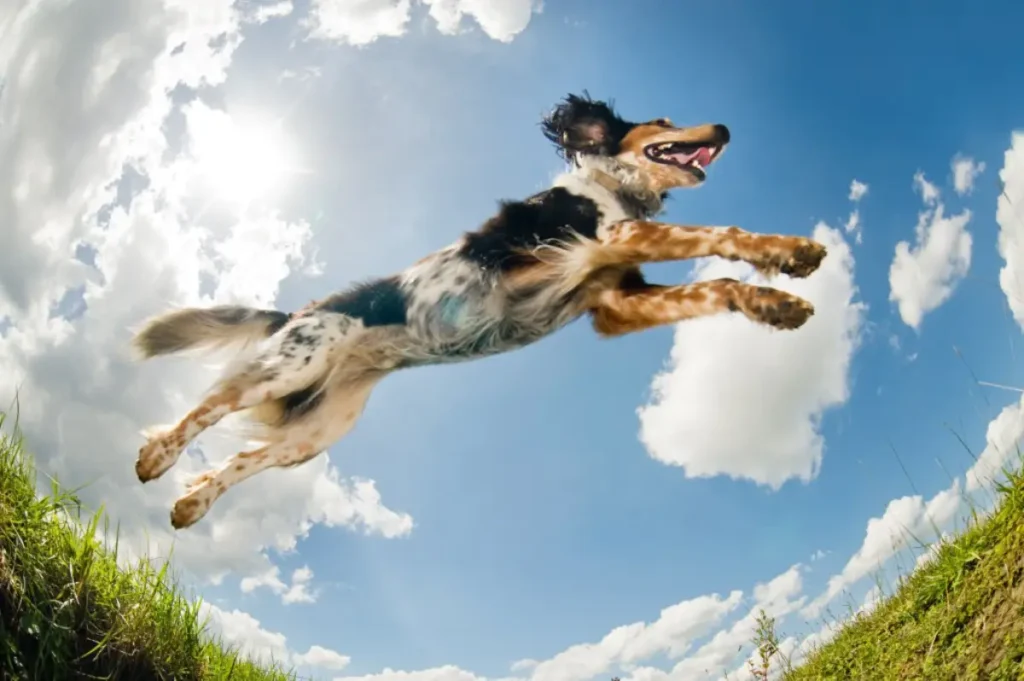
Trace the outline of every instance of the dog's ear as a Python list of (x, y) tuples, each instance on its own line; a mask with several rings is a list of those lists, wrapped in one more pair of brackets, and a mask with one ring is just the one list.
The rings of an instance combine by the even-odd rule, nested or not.
[(617, 152), (622, 139), (633, 125), (625, 121), (616, 114), (609, 103), (592, 100), (585, 91), (582, 96), (570, 94), (543, 119), (541, 126), (545, 137), (554, 142), (563, 156), (568, 160), (575, 158), (579, 154), (602, 155), (613, 155)]

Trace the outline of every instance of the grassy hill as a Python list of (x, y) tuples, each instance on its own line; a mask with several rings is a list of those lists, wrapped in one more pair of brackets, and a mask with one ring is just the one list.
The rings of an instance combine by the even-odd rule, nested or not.
[(859, 615), (840, 628), (834, 639), (811, 653), (801, 666), (791, 670), (777, 649), (778, 635), (772, 630), (771, 621), (765, 617), (758, 641), (762, 662), (753, 676), (763, 678), (762, 669), (767, 668), (783, 672), (774, 677), (789, 681), (806, 681), (822, 679), (964, 681), (997, 681), (1024, 680), (1024, 473), (1008, 473), (1006, 482), (999, 487), (999, 500), (994, 514), (975, 522), (956, 538), (944, 543), (929, 561), (901, 582), (895, 592), (867, 615)]
[(188, 598), (162, 570), (143, 562), (128, 570), (118, 569), (114, 551), (108, 551), (94, 539), (98, 513), (84, 532), (78, 522), (80, 508), (74, 496), (55, 487), (49, 497), (36, 495), (35, 474), (19, 440), (0, 432), (0, 679), (145, 679), (263, 681), (295, 678), (279, 669), (262, 668), (243, 659), (205, 632), (199, 613), (199, 603)]
[(1024, 476), (1015, 473), (1001, 489), (1000, 503), (994, 514), (974, 525), (952, 541), (944, 543), (934, 557), (902, 583), (895, 593), (866, 616), (858, 617), (841, 629), (833, 640), (810, 656), (804, 665), (783, 676), (788, 681), (811, 679), (843, 679), (1016, 680), (1024, 679)]
[[(55, 487), (49, 496), (37, 497), (34, 471), (18, 440), (0, 434), (0, 679), (230, 679), (240, 681), (295, 679), (283, 670), (262, 668), (244, 660), (203, 630), (198, 603), (189, 599), (162, 570), (141, 562), (128, 570), (118, 569), (114, 555), (93, 539), (97, 515), (83, 531), (77, 519), (80, 510), (74, 496)], [(870, 614), (855, 616), (829, 643), (813, 652), (802, 665), (792, 670), (777, 649), (777, 637), (770, 619), (764, 617), (758, 641), (762, 662), (749, 673), (754, 678), (779, 678), (789, 681), (819, 679), (1024, 681), (1024, 475), (1012, 473), (1001, 489), (997, 511), (942, 546), (933, 559), (902, 582), (892, 596), (882, 601)]]

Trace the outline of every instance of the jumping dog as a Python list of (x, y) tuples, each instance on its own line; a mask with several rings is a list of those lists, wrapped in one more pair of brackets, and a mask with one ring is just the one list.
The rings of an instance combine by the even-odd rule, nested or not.
[(640, 271), (641, 264), (712, 256), (745, 261), (764, 274), (806, 277), (817, 269), (827, 252), (821, 244), (799, 236), (753, 234), (736, 227), (681, 226), (654, 221), (670, 189), (701, 185), (731, 139), (725, 125), (678, 126), (664, 118), (637, 123), (622, 118), (610, 105), (584, 95), (569, 95), (544, 118), (540, 127), (569, 165), (547, 189), (522, 200), (502, 202), (496, 214), (477, 229), (396, 274), (352, 286), (293, 313), (233, 306), (172, 310), (145, 323), (132, 340), (141, 358), (232, 345), (240, 352), (199, 405), (173, 427), (151, 429), (137, 457), (136, 472), (142, 483), (157, 478), (171, 468), (190, 441), (230, 413), (245, 412), (256, 448), (235, 455), (218, 469), (200, 475), (176, 502), (170, 515), (173, 528), (184, 528), (200, 520), (226, 489), (267, 468), (297, 466), (315, 457), (354, 428), (375, 385), (388, 374), (404, 368), (477, 359), (528, 346), (586, 314), (599, 336), (610, 337), (729, 311), (778, 329), (799, 329), (814, 313), (811, 303), (781, 290), (723, 279), (671, 286), (648, 283)]

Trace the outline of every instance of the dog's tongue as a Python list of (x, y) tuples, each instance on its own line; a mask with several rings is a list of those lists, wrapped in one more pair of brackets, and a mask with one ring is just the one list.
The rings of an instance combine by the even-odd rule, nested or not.
[(679, 153), (671, 154), (670, 157), (678, 164), (685, 165), (695, 160), (704, 168), (711, 162), (712, 154), (711, 149), (707, 147), (701, 147), (690, 153)]

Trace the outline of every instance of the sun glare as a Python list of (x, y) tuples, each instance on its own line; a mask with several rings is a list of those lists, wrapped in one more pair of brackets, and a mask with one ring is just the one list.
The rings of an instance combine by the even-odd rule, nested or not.
[(210, 194), (212, 199), (242, 205), (270, 199), (280, 194), (296, 170), (290, 144), (280, 126), (268, 121), (252, 120), (237, 121), (224, 112), (203, 107), (192, 110), (188, 117), (193, 155), (197, 164), (201, 181)]

